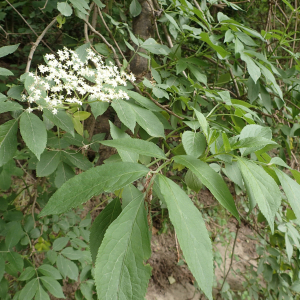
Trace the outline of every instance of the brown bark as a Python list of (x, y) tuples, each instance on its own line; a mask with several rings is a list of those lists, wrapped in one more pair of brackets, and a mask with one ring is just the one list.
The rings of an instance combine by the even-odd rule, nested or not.
[[(141, 3), (142, 10), (139, 16), (135, 17), (133, 20), (133, 32), (135, 36), (139, 37), (144, 40), (145, 40), (153, 36), (154, 32), (153, 21), (153, 8), (151, 0), (139, 0), (140, 5)], [(134, 73), (138, 80), (142, 80), (143, 77), (150, 77), (150, 73), (148, 67), (148, 59), (140, 56), (137, 53), (131, 62), (130, 67), (131, 71)], [(146, 49), (141, 48), (137, 51), (144, 53), (147, 53)]]

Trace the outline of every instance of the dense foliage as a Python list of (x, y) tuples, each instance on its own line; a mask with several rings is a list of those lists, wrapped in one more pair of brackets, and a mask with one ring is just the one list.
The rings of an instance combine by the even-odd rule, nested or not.
[[(174, 227), (185, 261), (196, 279), (199, 288), (208, 299), (213, 299), (214, 271), (214, 257), (211, 240), (201, 213), (189, 196), (205, 186), (229, 215), (236, 219), (236, 235), (242, 223), (250, 225), (259, 235), (258, 264), (251, 277), (245, 277), (245, 291), (232, 292), (225, 279), (218, 287), (217, 299), (298, 299), (300, 291), (300, 229), (299, 117), (300, 73), (297, 24), (299, 12), (296, 1), (246, 1), (236, 2), (208, 0), (197, 1), (139, 0), (118, 2), (110, 1), (69, 0), (64, 1), (1, 1), (0, 6), (0, 32), (2, 39), (0, 50), (0, 193), (0, 299), (50, 299), (48, 292), (55, 297), (73, 299), (144, 299), (151, 273), (149, 264), (152, 216), (151, 205), (157, 203), (168, 210), (169, 219)], [(100, 195), (107, 205), (93, 222), (90, 213), (80, 216), (87, 201)], [(61, 285), (68, 282), (77, 282), (77, 290), (65, 296)], [(111, 129), (108, 134), (97, 127), (105, 115)]]

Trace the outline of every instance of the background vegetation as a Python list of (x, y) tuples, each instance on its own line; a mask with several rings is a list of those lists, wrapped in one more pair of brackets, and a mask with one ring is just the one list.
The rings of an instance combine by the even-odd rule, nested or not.
[[(279, 0), (271, 1), (170, 1), (166, 0), (100, 1), (71, 0), (67, 1), (1, 1), (0, 6), (0, 212), (0, 299), (48, 299), (52, 298), (83, 299), (144, 299), (151, 271), (147, 261), (151, 255), (150, 243), (152, 222), (159, 222), (162, 232), (170, 219), (182, 251), (182, 262), (187, 264), (196, 279), (195, 284), (207, 299), (299, 299), (300, 287), (300, 203), (299, 140), (300, 130), (298, 1)], [(129, 97), (112, 97), (112, 102), (103, 102), (104, 96), (92, 98), (92, 90), (98, 83), (95, 76), (84, 75), (81, 85), (89, 83), (90, 89), (80, 94), (73, 85), (69, 91), (76, 101), (68, 102), (68, 89), (52, 89), (58, 85), (54, 77), (49, 80), (49, 90), (38, 83), (48, 74), (41, 71), (40, 65), (50, 66), (54, 59), (62, 61), (59, 52), (65, 47), (76, 52), (80, 68), (73, 72), (77, 77), (86, 61), (87, 71), (96, 72), (97, 64), (88, 54), (87, 49), (101, 57), (105, 66), (115, 65), (117, 71), (126, 74), (127, 85), (114, 86), (113, 75), (103, 83), (104, 95), (113, 91)], [(233, 291), (226, 280), (231, 271), (238, 231), (244, 224), (256, 231), (257, 264), (245, 274), (244, 290)], [(211, 240), (218, 238), (226, 242), (230, 236), (226, 231), (214, 233), (207, 230), (205, 224), (214, 221), (225, 227), (229, 218), (234, 219), (235, 231), (229, 269), (224, 271), (224, 281), (214, 282), (214, 267), (220, 263), (220, 257), (212, 249)], [(204, 187), (214, 195), (217, 205), (214, 210), (205, 208), (194, 197)], [(45, 100), (56, 93), (61, 102), (51, 105)], [(66, 77), (61, 77), (58, 84), (67, 85)], [(93, 205), (84, 205), (91, 197)]]

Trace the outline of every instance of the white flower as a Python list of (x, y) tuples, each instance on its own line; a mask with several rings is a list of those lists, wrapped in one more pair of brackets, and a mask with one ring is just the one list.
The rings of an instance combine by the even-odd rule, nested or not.
[(29, 107), (25, 110), (29, 113), (30, 113), (34, 110), (30, 107)]
[(57, 110), (55, 107), (52, 111), (53, 114), (56, 115), (58, 111)]

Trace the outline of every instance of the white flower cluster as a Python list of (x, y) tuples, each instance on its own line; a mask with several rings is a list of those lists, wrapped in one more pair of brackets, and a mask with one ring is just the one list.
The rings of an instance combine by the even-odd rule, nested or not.
[[(51, 109), (54, 115), (57, 113), (57, 108), (62, 107), (68, 108), (69, 104), (74, 104), (82, 105), (84, 101), (101, 101), (110, 102), (115, 99), (130, 99), (125, 91), (121, 90), (116, 91), (116, 87), (120, 85), (126, 86), (126, 80), (136, 81), (133, 74), (129, 75), (124, 72), (120, 73), (117, 67), (112, 64), (107, 66), (103, 63), (102, 58), (98, 56), (90, 49), (87, 50), (87, 56), (84, 62), (81, 61), (77, 53), (64, 47), (64, 50), (57, 51), (58, 59), (52, 54), (46, 54), (47, 66), (41, 64), (38, 68), (42, 76), (31, 73), (28, 75), (34, 78), (34, 82), (29, 88), (29, 96), (23, 95), (22, 99), (31, 103), (44, 99), (47, 103), (47, 108)], [(96, 68), (90, 68), (89, 61), (93, 62)], [(33, 111), (29, 107), (28, 112)]]

